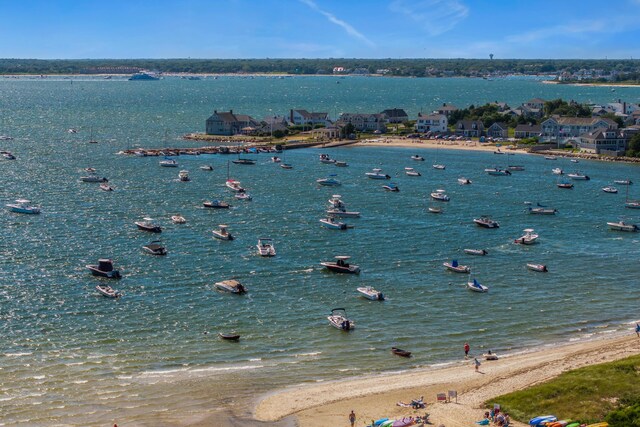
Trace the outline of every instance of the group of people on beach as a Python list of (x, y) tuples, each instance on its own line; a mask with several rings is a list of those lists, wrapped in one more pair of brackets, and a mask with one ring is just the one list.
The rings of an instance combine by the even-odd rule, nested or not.
[(485, 412), (484, 420), (487, 420), (482, 424), (488, 425), (489, 423), (493, 423), (497, 426), (502, 427), (508, 427), (511, 423), (510, 417), (508, 413), (502, 414), (499, 407), (497, 406), (490, 411)]

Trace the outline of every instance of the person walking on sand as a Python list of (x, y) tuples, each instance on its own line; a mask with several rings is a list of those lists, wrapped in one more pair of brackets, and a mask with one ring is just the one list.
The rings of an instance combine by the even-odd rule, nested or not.
[(475, 371), (478, 372), (479, 370), (479, 366), (481, 365), (480, 361), (476, 358), (474, 358)]
[(640, 323), (637, 323), (636, 326), (635, 330), (638, 337), (640, 337)]
[(356, 416), (353, 409), (349, 415), (349, 419), (351, 427), (355, 427), (354, 426), (356, 420)]
[(468, 357), (468, 354), (470, 350), (470, 347), (468, 343), (465, 343), (464, 346), (465, 357)]

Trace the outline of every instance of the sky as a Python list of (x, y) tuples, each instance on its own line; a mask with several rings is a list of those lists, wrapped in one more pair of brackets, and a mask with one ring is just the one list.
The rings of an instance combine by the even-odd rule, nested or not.
[(635, 59), (640, 58), (640, 0), (426, 0), (33, 0), (0, 0), (0, 58), (71, 59), (128, 58), (488, 58), (492, 53), (495, 59)]

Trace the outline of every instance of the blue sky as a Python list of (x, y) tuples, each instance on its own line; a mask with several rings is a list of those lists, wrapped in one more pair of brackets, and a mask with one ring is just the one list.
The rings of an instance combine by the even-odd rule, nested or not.
[(387, 58), (487, 58), (492, 52), (495, 58), (621, 58), (640, 58), (640, 0), (538, 0), (172, 0), (0, 0), (0, 15), (3, 19), (0, 28), (0, 58), (76, 59), (81, 58)]

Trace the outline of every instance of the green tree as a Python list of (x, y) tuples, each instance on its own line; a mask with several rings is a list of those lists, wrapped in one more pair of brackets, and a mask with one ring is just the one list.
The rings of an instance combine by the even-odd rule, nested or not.
[(631, 138), (628, 143), (628, 147), (626, 153), (627, 156), (632, 157), (640, 157), (640, 133), (638, 133)]

